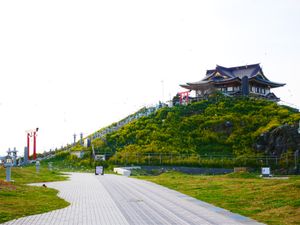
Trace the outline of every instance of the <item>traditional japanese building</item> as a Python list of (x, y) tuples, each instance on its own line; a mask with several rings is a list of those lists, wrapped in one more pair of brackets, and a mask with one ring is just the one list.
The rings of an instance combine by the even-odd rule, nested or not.
[(197, 82), (186, 83), (186, 84), (180, 86), (186, 89), (195, 91), (196, 98), (200, 99), (205, 98), (210, 94), (215, 91), (220, 91), (227, 95), (233, 96), (240, 95), (247, 95), (265, 98), (270, 100), (277, 101), (281, 100), (271, 92), (271, 89), (284, 86), (284, 83), (277, 83), (269, 80), (264, 74), (259, 64), (250, 65), (233, 67), (228, 68), (217, 65), (215, 69), (207, 70), (206, 75), (203, 79)]

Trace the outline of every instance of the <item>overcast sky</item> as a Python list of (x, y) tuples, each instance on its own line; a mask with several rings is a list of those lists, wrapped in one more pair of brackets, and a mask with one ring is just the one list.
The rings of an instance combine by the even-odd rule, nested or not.
[(131, 1), (120, 0), (110, 1), (77, 0), (27, 1), (2, 0), (0, 5), (0, 155), (4, 155), (7, 149), (15, 147), (23, 154), (26, 138), (25, 130), (40, 127), (36, 145), (39, 152), (71, 143), (73, 134), (82, 132), (86, 135), (94, 131), (121, 119), (145, 105), (155, 104), (160, 100), (167, 100), (181, 90), (179, 84), (197, 81), (203, 78), (207, 69), (213, 69), (216, 65), (233, 66), (260, 63), (266, 76), (272, 81), (285, 83), (288, 85), (273, 91), (285, 102), (300, 106), (300, 74), (299, 70), (300, 60), (300, 0), (241, 1), (226, 0), (216, 1), (177, 1), (173, 0)]

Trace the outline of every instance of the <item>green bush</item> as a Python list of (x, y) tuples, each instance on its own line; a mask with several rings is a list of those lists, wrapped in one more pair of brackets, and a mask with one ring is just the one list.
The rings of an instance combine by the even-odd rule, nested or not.
[[(279, 105), (273, 102), (254, 98), (229, 98), (218, 94), (207, 100), (193, 103), (186, 106), (177, 106), (170, 108), (162, 108), (155, 113), (147, 117), (143, 117), (128, 124), (117, 131), (106, 135), (106, 140), (96, 140), (92, 142), (99, 152), (119, 153), (110, 160), (121, 164), (140, 163), (147, 164), (150, 160), (144, 156), (137, 157), (129, 156), (128, 154), (168, 153), (179, 154), (222, 155), (232, 155), (236, 157), (235, 161), (230, 163), (223, 160), (223, 164), (212, 160), (197, 160), (194, 158), (178, 159), (174, 158), (172, 164), (176, 163), (186, 165), (197, 165), (201, 164), (211, 166), (218, 166), (222, 165), (229, 166), (249, 164), (254, 165), (259, 164), (254, 160), (246, 160), (245, 157), (250, 157), (259, 156), (263, 153), (257, 153), (253, 147), (257, 139), (262, 133), (273, 129), (285, 123), (294, 124), (300, 120), (300, 114), (293, 109)], [(152, 158), (154, 164), (160, 163), (160, 159)]]

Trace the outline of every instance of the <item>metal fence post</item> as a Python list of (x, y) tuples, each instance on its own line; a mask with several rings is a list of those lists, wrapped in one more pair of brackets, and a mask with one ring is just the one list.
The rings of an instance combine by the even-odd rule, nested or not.
[(295, 169), (298, 170), (298, 166), (299, 156), (299, 150), (296, 150), (294, 153), (294, 159), (295, 165)]

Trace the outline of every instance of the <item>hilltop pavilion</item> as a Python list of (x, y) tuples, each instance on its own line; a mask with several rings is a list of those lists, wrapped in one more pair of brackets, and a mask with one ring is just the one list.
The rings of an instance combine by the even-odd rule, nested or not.
[(280, 100), (275, 94), (271, 92), (271, 89), (284, 86), (284, 83), (277, 83), (269, 80), (264, 74), (259, 64), (250, 65), (233, 67), (228, 68), (217, 65), (215, 69), (207, 70), (206, 75), (203, 79), (197, 82), (187, 83), (180, 86), (191, 91), (195, 91), (196, 97), (198, 99), (206, 98), (210, 94), (215, 91), (220, 91), (227, 95), (233, 96), (242, 95), (246, 95), (265, 98), (274, 101), (278, 101)]

